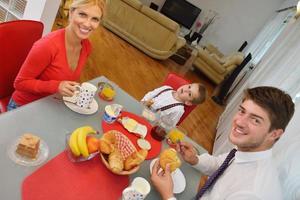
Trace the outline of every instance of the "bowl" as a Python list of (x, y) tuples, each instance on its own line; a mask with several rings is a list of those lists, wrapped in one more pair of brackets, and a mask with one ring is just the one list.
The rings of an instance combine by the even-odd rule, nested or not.
[[(89, 160), (95, 157), (95, 156), (99, 154), (99, 151), (98, 151), (94, 153), (92, 153), (87, 157), (86, 158), (82, 156), (75, 156), (72, 152), (69, 146), (69, 141), (71, 134), (67, 134), (66, 137), (66, 148), (67, 156), (71, 162), (81, 162)], [(95, 135), (90, 135), (93, 136)]]
[[(106, 134), (111, 134), (110, 136), (112, 139), (112, 134), (113, 134), (115, 138), (114, 147), (117, 151), (118, 150), (121, 155), (123, 163), (124, 163), (127, 158), (137, 151), (136, 147), (134, 145), (129, 139), (127, 136), (120, 132), (116, 130), (111, 130), (107, 132), (101, 137), (106, 137)], [(124, 170), (120, 172), (116, 172), (112, 170), (109, 164), (108, 159), (110, 154), (107, 154), (100, 151), (100, 156), (103, 163), (106, 167), (109, 170), (113, 173), (119, 175), (127, 175), (132, 174), (138, 171), (140, 167), (139, 165), (129, 170)], [(109, 140), (108, 138), (105, 139)]]
[(124, 170), (120, 172), (116, 172), (112, 171), (109, 165), (108, 160), (108, 154), (102, 154), (100, 151), (100, 156), (103, 163), (109, 171), (110, 171), (115, 174), (120, 175), (129, 175), (135, 173), (139, 170), (140, 166), (137, 166), (128, 171)]
[(99, 93), (98, 93), (100, 98), (107, 101), (112, 101), (114, 98), (116, 94), (116, 92), (114, 88), (110, 83), (106, 82), (100, 82), (99, 84), (98, 82)]

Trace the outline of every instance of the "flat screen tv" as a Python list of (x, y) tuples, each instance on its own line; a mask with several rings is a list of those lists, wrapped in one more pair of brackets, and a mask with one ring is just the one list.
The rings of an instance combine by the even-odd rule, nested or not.
[(200, 13), (201, 9), (188, 2), (185, 0), (166, 0), (160, 12), (183, 26), (189, 29), (191, 28), (194, 22)]

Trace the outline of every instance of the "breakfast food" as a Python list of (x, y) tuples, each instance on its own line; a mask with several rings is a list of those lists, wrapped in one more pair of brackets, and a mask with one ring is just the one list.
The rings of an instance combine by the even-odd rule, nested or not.
[(126, 175), (134, 172), (138, 170), (138, 166), (144, 161), (147, 155), (148, 151), (144, 150), (137, 151), (135, 147), (132, 143), (126, 136), (116, 130), (112, 130), (105, 133), (99, 141), (99, 145), (100, 155), (102, 160), (106, 167), (116, 174), (122, 175)]
[(134, 131), (138, 124), (139, 123), (135, 120), (131, 118), (125, 117), (124, 116), (121, 120), (122, 125), (129, 131), (132, 132)]
[(30, 133), (25, 133), (25, 134), (21, 136), (20, 140), (17, 146), (16, 152), (20, 155), (25, 157), (33, 159), (36, 158), (39, 150), (40, 143), (40, 139), (39, 137), (34, 135)]
[(90, 134), (95, 134), (98, 132), (92, 128), (94, 127), (88, 126), (81, 126), (73, 131), (68, 142), (69, 147), (73, 155), (77, 157), (77, 156), (81, 156), (81, 155), (86, 158), (89, 157), (90, 153), (88, 149), (87, 139), (87, 135)]
[(105, 153), (103, 154), (108, 154), (112, 153), (115, 149), (116, 140), (115, 133), (114, 131), (110, 131), (106, 133), (105, 133), (101, 139), (99, 141), (99, 148), (100, 152)]
[(113, 172), (118, 173), (122, 171), (124, 167), (124, 163), (120, 152), (118, 150), (114, 150), (110, 155), (109, 153), (109, 157), (108, 160), (110, 168)]
[(151, 149), (151, 145), (150, 142), (142, 138), (138, 139), (137, 142), (138, 146), (142, 149), (149, 150)]
[(185, 134), (181, 130), (177, 128), (172, 128), (174, 129), (171, 129), (168, 135), (169, 138), (173, 144), (175, 144), (181, 141), (183, 141), (183, 140), (185, 136)]
[(181, 163), (180, 159), (178, 158), (177, 153), (173, 148), (170, 148), (165, 150), (160, 154), (159, 163), (163, 170), (164, 170), (166, 169), (166, 165), (169, 164), (170, 166), (170, 171), (172, 172), (176, 170), (176, 169), (180, 167)]
[(139, 165), (144, 161), (147, 156), (148, 152), (148, 151), (143, 149), (138, 151), (137, 151), (131, 154), (125, 161), (125, 170), (129, 170)]

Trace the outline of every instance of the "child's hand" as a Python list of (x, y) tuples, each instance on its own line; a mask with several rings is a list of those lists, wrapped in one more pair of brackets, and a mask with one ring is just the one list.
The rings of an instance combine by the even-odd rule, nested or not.
[(151, 106), (154, 102), (152, 99), (150, 100), (141, 102), (146, 106), (149, 107), (151, 107)]

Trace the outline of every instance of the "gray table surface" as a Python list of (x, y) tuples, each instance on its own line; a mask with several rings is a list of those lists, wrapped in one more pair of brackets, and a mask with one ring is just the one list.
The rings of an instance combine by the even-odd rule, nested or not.
[[(99, 107), (97, 113), (90, 115), (84, 115), (76, 113), (67, 108), (61, 100), (54, 98), (57, 95), (52, 95), (24, 106), (17, 109), (0, 115), (0, 191), (0, 199), (11, 200), (16, 200), (21, 199), (21, 185), (24, 178), (41, 166), (29, 167), (22, 166), (11, 161), (7, 154), (7, 150), (10, 144), (19, 136), (26, 132), (31, 132), (36, 134), (42, 138), (47, 144), (50, 150), (49, 154), (48, 161), (65, 149), (65, 135), (78, 127), (85, 125), (90, 125), (98, 130), (102, 130), (100, 121), (102, 117), (105, 105), (113, 103), (117, 103), (124, 106), (124, 110), (140, 115), (143, 108), (141, 104), (118, 86), (106, 78), (102, 76), (89, 81), (96, 85), (101, 81), (108, 81), (115, 87), (117, 94), (113, 102), (106, 102), (96, 97)], [(176, 195), (177, 199), (192, 199), (196, 192), (201, 174), (184, 162), (180, 169), (181, 169), (185, 176), (187, 185), (184, 192)], [(150, 173), (149, 168), (151, 160), (147, 160), (142, 165), (139, 171), (130, 177), (131, 181), (135, 177), (140, 176), (145, 178), (150, 181)], [(153, 187), (146, 199), (160, 199), (159, 195)], [(202, 153), (206, 152), (202, 147), (193, 142), (196, 148)], [(163, 148), (167, 147), (167, 143), (163, 143)], [(186, 140), (192, 142), (187, 136)]]

